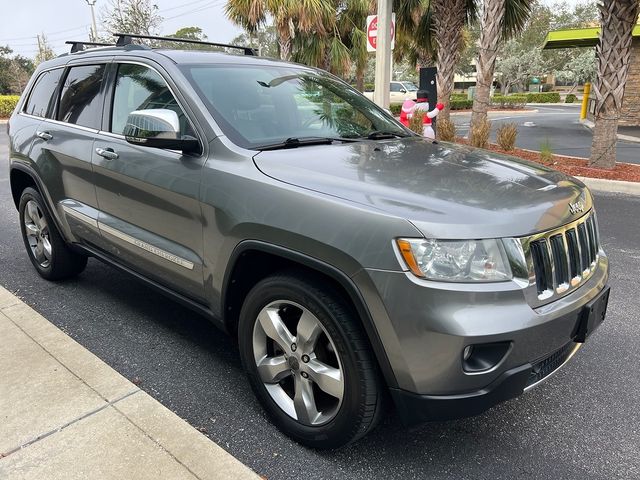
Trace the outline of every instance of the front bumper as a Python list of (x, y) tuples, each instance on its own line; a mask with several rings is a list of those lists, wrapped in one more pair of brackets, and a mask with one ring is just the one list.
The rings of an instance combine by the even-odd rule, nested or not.
[[(515, 397), (564, 364), (576, 351), (574, 340), (583, 307), (595, 298), (606, 286), (608, 278), (608, 258), (600, 251), (598, 267), (589, 280), (571, 294), (541, 307), (533, 308), (528, 304), (521, 288), (510, 283), (487, 285), (426, 285), (413, 279), (409, 273), (372, 270), (362, 271), (354, 277), (370, 307), (397, 383), (390, 389), (401, 416), (408, 423), (430, 420), (440, 420), (475, 415), (502, 401)], [(509, 343), (507, 352), (496, 365), (483, 371), (470, 372), (463, 367), (463, 352), (466, 346), (493, 343)], [(544, 360), (548, 361), (546, 373), (536, 380), (531, 374), (534, 367)]]

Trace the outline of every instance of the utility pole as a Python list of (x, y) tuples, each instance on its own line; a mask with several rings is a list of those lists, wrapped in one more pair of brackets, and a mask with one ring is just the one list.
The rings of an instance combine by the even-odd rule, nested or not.
[(378, 0), (377, 19), (376, 58), (375, 71), (374, 102), (382, 108), (389, 108), (389, 102), (391, 75), (391, 36), (392, 8), (393, 0)]
[(96, 21), (94, 7), (96, 3), (97, 0), (86, 0), (87, 4), (90, 6), (92, 19), (92, 26), (91, 41), (97, 41), (98, 38), (97, 31)]

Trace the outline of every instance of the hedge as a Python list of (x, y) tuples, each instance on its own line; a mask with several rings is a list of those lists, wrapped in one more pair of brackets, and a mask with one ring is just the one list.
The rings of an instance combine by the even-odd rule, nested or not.
[(571, 93), (572, 94), (567, 94), (566, 98), (565, 99), (565, 103), (572, 103), (576, 102), (577, 98), (576, 95)]
[(16, 95), (0, 95), (0, 118), (8, 118), (12, 113), (17, 104), (20, 97)]
[(531, 92), (526, 94), (527, 99), (527, 103), (560, 103), (561, 99), (560, 100), (560, 95), (558, 92), (536, 93)]
[(473, 100), (463, 99), (456, 99), (452, 98), (450, 102), (450, 106), (451, 110), (456, 110), (471, 109), (473, 106)]
[(527, 102), (527, 95), (512, 95), (506, 96), (500, 95), (496, 95), (491, 98), (492, 105), (502, 108), (523, 108)]
[(389, 108), (391, 112), (394, 116), (400, 115), (402, 106), (401, 104), (391, 104)]

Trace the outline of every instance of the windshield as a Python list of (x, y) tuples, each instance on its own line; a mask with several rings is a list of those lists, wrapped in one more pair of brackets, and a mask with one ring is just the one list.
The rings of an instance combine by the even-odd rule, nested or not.
[[(411, 135), (393, 117), (346, 84), (325, 73), (293, 67), (249, 66), (225, 65), (184, 65), (180, 68), (191, 82), (226, 135), (235, 143), (245, 148), (254, 149), (298, 139), (321, 138), (338, 140), (342, 139), (383, 138), (376, 135), (382, 132), (397, 136)], [(306, 144), (298, 141), (295, 145)]]
[(418, 91), (418, 88), (414, 83), (410, 82), (403, 82), (403, 85), (405, 89), (409, 92)]

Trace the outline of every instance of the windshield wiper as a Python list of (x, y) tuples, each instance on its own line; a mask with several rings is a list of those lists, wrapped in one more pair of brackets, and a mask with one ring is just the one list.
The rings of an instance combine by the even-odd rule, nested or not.
[(408, 136), (408, 135), (402, 133), (387, 131), (377, 130), (368, 134), (367, 138), (373, 140), (387, 139), (394, 138), (404, 138)]
[(356, 141), (355, 139), (335, 137), (337, 138), (327, 137), (291, 137), (281, 142), (255, 147), (254, 148), (261, 151), (270, 150), (274, 150), (291, 148), (295, 148), (303, 146), (322, 145), (329, 145), (336, 141), (343, 142), (352, 142)]

